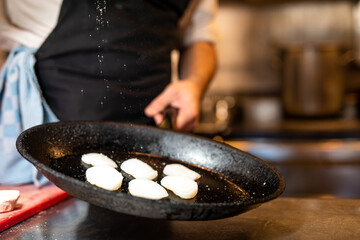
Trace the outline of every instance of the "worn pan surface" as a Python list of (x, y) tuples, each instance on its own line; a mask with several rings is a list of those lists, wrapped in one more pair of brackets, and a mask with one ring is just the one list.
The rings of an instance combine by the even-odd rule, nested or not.
[[(17, 148), (21, 155), (30, 162), (53, 183), (73, 196), (93, 204), (123, 213), (137, 216), (161, 219), (182, 220), (206, 220), (223, 218), (232, 216), (245, 212), (279, 196), (284, 191), (285, 183), (283, 176), (272, 166), (264, 161), (249, 154), (224, 144), (193, 135), (139, 125), (125, 124), (109, 122), (59, 122), (36, 126), (23, 132), (17, 139)], [(122, 188), (118, 191), (108, 191), (89, 184), (85, 178), (85, 172), (87, 168), (80, 160), (81, 155), (90, 152), (102, 152), (114, 159), (118, 164), (131, 157), (136, 157), (148, 163), (160, 172), (157, 181), (161, 180), (163, 167), (168, 163), (179, 162), (200, 173), (202, 177), (198, 180), (199, 191), (196, 197), (190, 200), (183, 200), (170, 193), (168, 198), (161, 200), (150, 200), (131, 196), (127, 191), (127, 182), (131, 179), (126, 176)]]

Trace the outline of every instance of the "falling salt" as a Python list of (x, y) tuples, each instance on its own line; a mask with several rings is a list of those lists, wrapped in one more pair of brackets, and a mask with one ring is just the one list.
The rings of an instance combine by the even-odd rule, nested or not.
[[(102, 29), (108, 27), (109, 27), (110, 23), (109, 19), (107, 19), (107, 15), (106, 13), (108, 5), (108, 0), (96, 0), (94, 4), (95, 4), (96, 13), (95, 20), (95, 33), (96, 35), (101, 37)], [(97, 57), (99, 64), (99, 71), (100, 75), (103, 75), (103, 65), (105, 62), (104, 56), (103, 54), (103, 50), (108, 42), (108, 40), (103, 38), (100, 38), (98, 44), (98, 49), (99, 53)], [(108, 81), (105, 77), (103, 80), (104, 82), (108, 82)], [(108, 89), (111, 87), (108, 85), (106, 85), (106, 89)], [(106, 96), (103, 96), (104, 101), (106, 98)], [(101, 105), (105, 104), (101, 101)]]

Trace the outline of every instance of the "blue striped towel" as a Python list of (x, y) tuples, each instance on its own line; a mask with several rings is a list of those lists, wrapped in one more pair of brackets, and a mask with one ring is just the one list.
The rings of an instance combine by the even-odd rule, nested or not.
[(42, 95), (34, 70), (35, 59), (34, 54), (37, 49), (22, 47), (18, 47), (10, 53), (0, 75), (0, 184), (17, 184), (34, 183), (37, 185), (42, 185), (48, 182), (31, 164), (20, 156), (16, 149), (16, 139), (21, 132), (33, 126), (48, 122), (54, 122), (58, 120), (46, 103)]

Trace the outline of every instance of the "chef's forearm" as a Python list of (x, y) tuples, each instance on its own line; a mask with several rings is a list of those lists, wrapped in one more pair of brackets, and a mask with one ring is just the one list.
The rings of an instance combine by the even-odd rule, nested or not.
[(1, 49), (0, 49), (0, 69), (1, 69), (6, 60), (8, 54), (9, 53), (5, 51)]
[(181, 52), (180, 59), (180, 69), (179, 73), (180, 79), (185, 79), (193, 81), (197, 84), (202, 93), (204, 93), (213, 76), (215, 72), (217, 63), (215, 47), (212, 43), (204, 42), (196, 42)]

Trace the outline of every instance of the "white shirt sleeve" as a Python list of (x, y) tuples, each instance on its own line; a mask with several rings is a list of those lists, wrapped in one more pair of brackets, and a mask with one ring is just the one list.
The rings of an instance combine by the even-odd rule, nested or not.
[(214, 43), (217, 41), (217, 33), (216, 18), (218, 7), (218, 0), (195, 0), (190, 3), (189, 9), (188, 9), (180, 23), (180, 28), (183, 29), (181, 34), (183, 45), (186, 46), (190, 45), (195, 42), (204, 41)]
[(56, 24), (62, 0), (0, 0), (0, 49), (9, 50), (15, 46), (20, 45), (37, 48), (41, 45)]
[(0, 49), (2, 50), (9, 51), (17, 45), (17, 43), (12, 40), (7, 36), (9, 31), (10, 31), (11, 26), (7, 18), (5, 11), (5, 4), (4, 0), (0, 0)]

